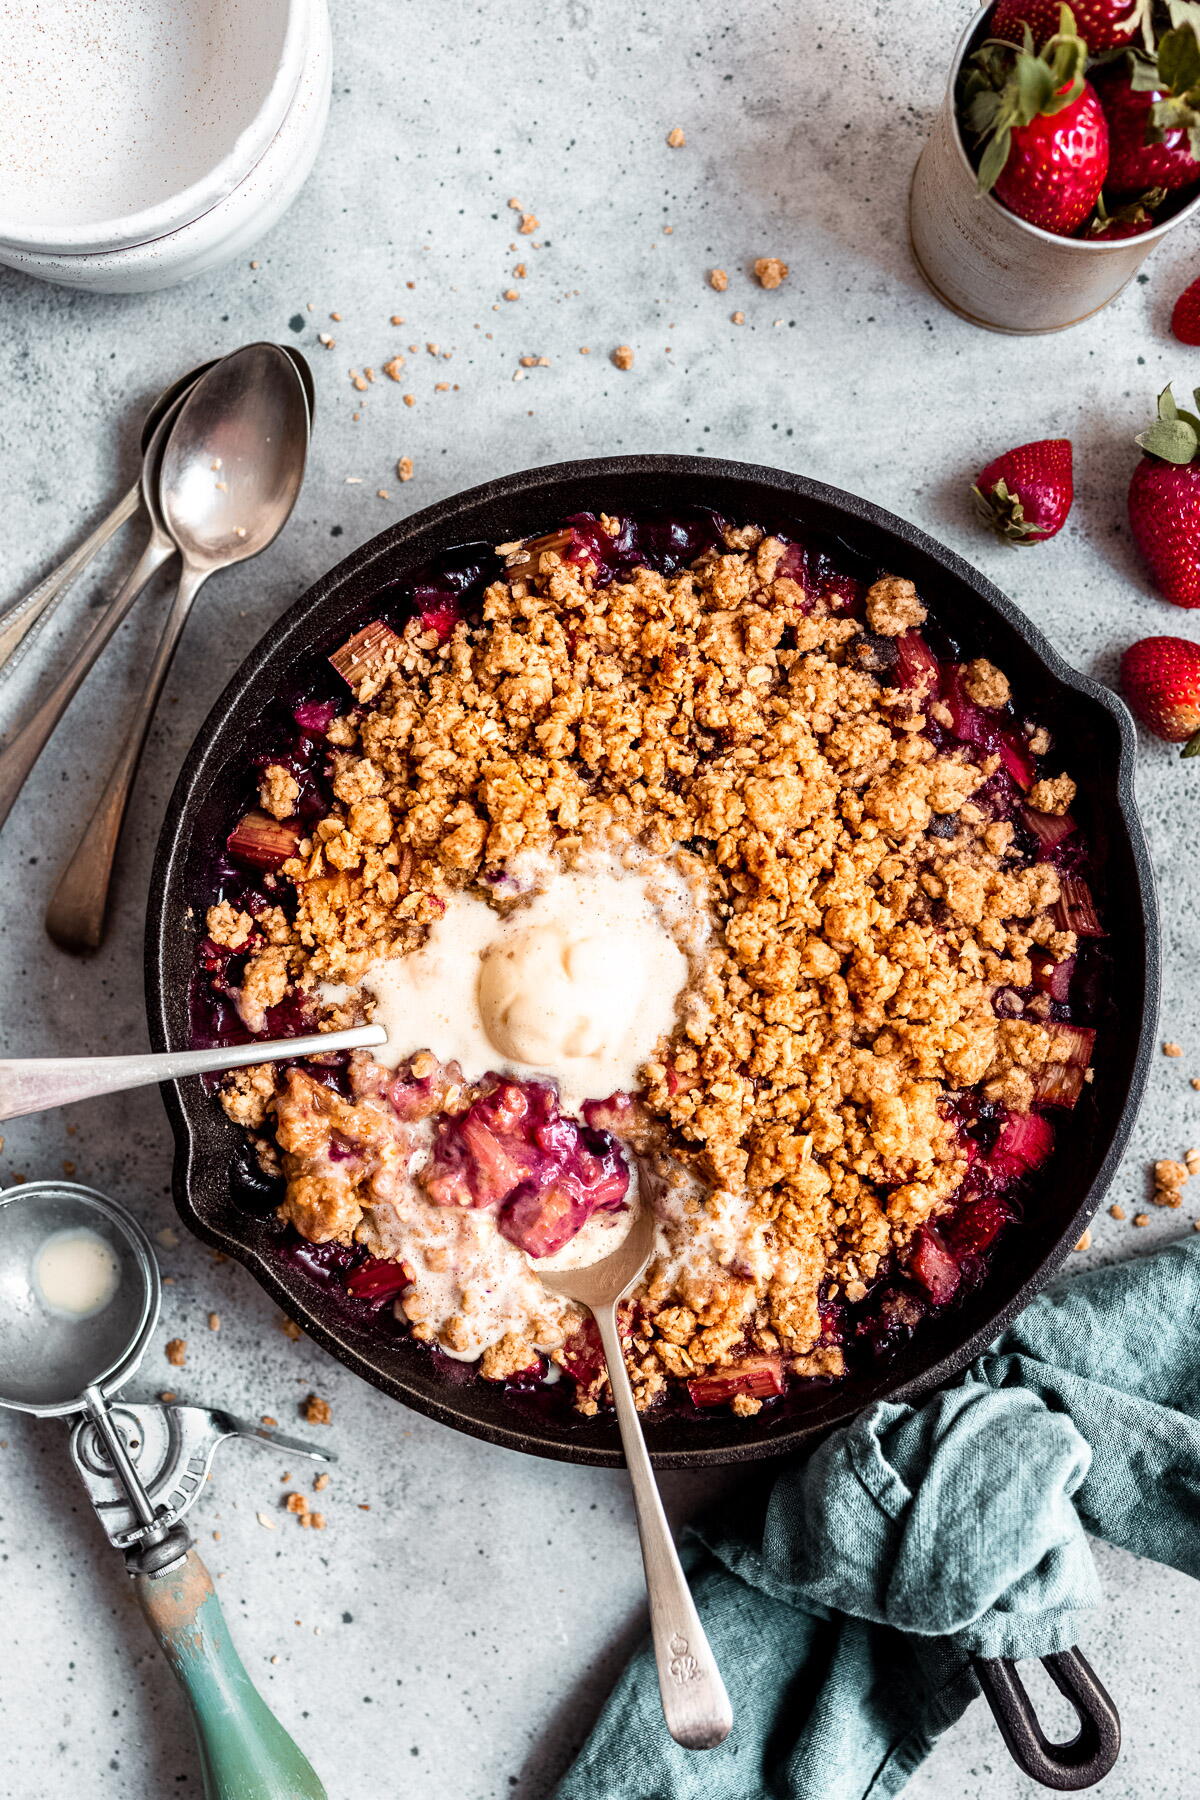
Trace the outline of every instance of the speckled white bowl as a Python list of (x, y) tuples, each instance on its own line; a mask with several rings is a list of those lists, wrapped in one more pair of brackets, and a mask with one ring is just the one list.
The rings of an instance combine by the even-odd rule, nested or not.
[[(125, 0), (103, 9), (106, 19), (120, 22), (120, 49), (96, 32), (89, 54), (77, 60), (104, 89), (106, 104), (96, 105), (48, 52), (44, 75), (58, 98), (14, 119), (13, 97), (34, 92), (28, 78), (14, 87), (11, 53), (0, 71), (0, 262), (56, 283), (98, 291), (135, 292), (171, 285), (211, 269), (258, 241), (296, 196), (315, 160), (327, 116), (332, 71), (327, 0)], [(80, 0), (44, 0), (36, 12), (58, 23)], [(82, 158), (63, 137), (73, 119), (77, 145), (92, 144), (92, 156)], [(175, 20), (172, 56), (152, 34)]]

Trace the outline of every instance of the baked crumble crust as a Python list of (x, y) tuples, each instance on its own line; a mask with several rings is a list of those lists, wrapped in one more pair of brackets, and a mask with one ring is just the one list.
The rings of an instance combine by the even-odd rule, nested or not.
[[(650, 1267), (627, 1355), (640, 1406), (654, 1403), (668, 1381), (733, 1366), (750, 1352), (778, 1353), (802, 1376), (837, 1376), (845, 1365), (822, 1314), (839, 1296), (853, 1303), (960, 1187), (968, 1166), (945, 1097), (975, 1086), (1017, 1115), (1030, 1110), (1037, 1070), (1066, 1052), (1038, 1016), (997, 1017), (996, 989), (1030, 986), (1032, 951), (1070, 957), (1077, 941), (1056, 915), (1061, 879), (1049, 861), (1026, 866), (1013, 848), (1013, 827), (972, 801), (1000, 759), (964, 743), (938, 751), (924, 729), (942, 703), (877, 678), (879, 646), (922, 624), (926, 609), (912, 581), (886, 575), (867, 592), (864, 625), (806, 592), (785, 566), (785, 544), (747, 526), (673, 576), (642, 568), (598, 586), (593, 565), (562, 559), (567, 533), (508, 547), (506, 576), (488, 587), (480, 623), (457, 622), (444, 641), (416, 619), (348, 675), (356, 704), (331, 724), (334, 803), (281, 870), (295, 894), (294, 920), (275, 908), (246, 967), (239, 1005), (252, 1030), (292, 986), (358, 982), (373, 961), (415, 948), (453, 890), (471, 886), (496, 902), (485, 876), (528, 851), (570, 860), (591, 845), (629, 841), (702, 868), (716, 924), (713, 948), (670, 1040), (645, 1067), (641, 1131), (696, 1187), (666, 1234), (677, 1248), (692, 1223), (729, 1211), (740, 1220), (725, 1260), (666, 1257)], [(379, 1172), (411, 1150), (411, 1136), (377, 1095), (345, 1099), (304, 1073), (246, 1069), (225, 1085), (224, 1106), (239, 1124), (260, 1128), (272, 1113), (288, 1186), (282, 1213), (306, 1238), (376, 1243), (368, 1217)], [(561, 1362), (578, 1310), (539, 1318), (539, 1336), (511, 1332), (484, 1352), (480, 1373), (503, 1380), (548, 1351)], [(983, 708), (1007, 704), (1008, 678), (980, 658), (961, 671), (965, 693)], [(1048, 814), (1066, 811), (1075, 784), (1064, 776), (1036, 784), (1028, 802)], [(217, 943), (245, 942), (246, 917), (223, 902), (208, 915)], [(368, 1154), (333, 1167), (323, 1153), (332, 1130)], [(261, 800), (283, 803), (285, 770), (266, 769)], [(594, 1411), (604, 1388), (600, 1377), (577, 1385), (581, 1410)], [(741, 1393), (734, 1410), (749, 1415), (761, 1403)]]

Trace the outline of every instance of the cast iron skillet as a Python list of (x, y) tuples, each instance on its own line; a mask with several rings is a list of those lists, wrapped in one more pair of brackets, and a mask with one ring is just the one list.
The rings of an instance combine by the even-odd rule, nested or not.
[[(647, 1420), (647, 1438), (658, 1467), (691, 1467), (766, 1459), (809, 1444), (878, 1399), (911, 1399), (947, 1381), (989, 1345), (1057, 1270), (1101, 1200), (1127, 1141), (1146, 1079), (1157, 1010), (1158, 945), (1152, 874), (1133, 796), (1135, 734), (1127, 712), (1111, 692), (1073, 671), (1009, 600), (966, 563), (906, 522), (857, 497), (781, 470), (690, 457), (636, 456), (575, 462), (517, 473), (440, 503), (374, 538), (327, 574), (270, 629), (228, 684), (198, 734), (168, 805), (154, 869), (147, 918), (146, 971), (151, 1037), (158, 1051), (189, 1045), (189, 985), (214, 856), (245, 793), (245, 746), (263, 712), (280, 692), (299, 692), (327, 655), (377, 613), (377, 591), (454, 547), (478, 541), (494, 544), (544, 532), (578, 511), (640, 514), (710, 508), (734, 520), (780, 529), (789, 524), (839, 541), (849, 562), (908, 576), (967, 655), (988, 655), (1004, 668), (1029, 710), (1050, 723), (1082, 790), (1076, 809), (1086, 830), (1105, 845), (1104, 907), (1112, 963), (1107, 1016), (1102, 1018), (1095, 1083), (1074, 1113), (1062, 1113), (1054, 1159), (1022, 1226), (1002, 1239), (985, 1284), (925, 1325), (892, 1359), (831, 1384), (802, 1389), (754, 1418), (664, 1415)], [(270, 1254), (278, 1227), (237, 1204), (234, 1174), (242, 1136), (198, 1084), (190, 1083), (162, 1090), (177, 1144), (173, 1188), (181, 1216), (201, 1237), (244, 1263), (289, 1315), (339, 1360), (378, 1387), (444, 1423), (507, 1447), (573, 1462), (615, 1466), (622, 1460), (611, 1420), (565, 1418), (537, 1395), (517, 1394), (468, 1378), (403, 1338), (381, 1342), (329, 1292)], [(1051, 1785), (1077, 1787), (1099, 1778), (1115, 1756), (1119, 1735), (1112, 1706), (1076, 1651), (1047, 1663), (1081, 1709), (1084, 1730), (1071, 1746), (1048, 1746), (1010, 1667), (980, 1671), (1011, 1748), (1026, 1771)]]

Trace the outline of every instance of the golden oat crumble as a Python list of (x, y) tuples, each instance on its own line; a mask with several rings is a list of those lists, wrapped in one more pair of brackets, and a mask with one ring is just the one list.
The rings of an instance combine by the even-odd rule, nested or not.
[[(562, 560), (568, 533), (504, 547), (507, 575), (486, 590), (481, 624), (458, 623), (446, 643), (413, 619), (348, 668), (355, 707), (332, 724), (334, 805), (282, 868), (297, 897), (289, 939), (259, 947), (247, 965), (241, 1010), (255, 1019), (291, 985), (358, 981), (373, 960), (418, 946), (450, 891), (475, 885), (521, 851), (572, 856), (594, 842), (631, 840), (704, 869), (717, 929), (706, 968), (671, 1042), (645, 1067), (640, 1125), (694, 1188), (678, 1205), (697, 1220), (740, 1205), (768, 1253), (751, 1265), (733, 1254), (699, 1275), (652, 1263), (627, 1355), (639, 1405), (652, 1404), (668, 1382), (768, 1353), (809, 1377), (841, 1374), (843, 1353), (822, 1325), (821, 1294), (861, 1299), (884, 1265), (957, 1191), (968, 1165), (940, 1103), (950, 1091), (978, 1086), (1018, 1114), (1034, 1101), (1034, 1072), (1067, 1053), (1037, 1017), (998, 1018), (991, 1004), (996, 987), (1031, 985), (1030, 951), (1070, 956), (1077, 942), (1054, 918), (1060, 878), (1048, 862), (1025, 866), (1012, 853), (1012, 830), (971, 801), (998, 761), (968, 746), (935, 754), (920, 693), (883, 684), (858, 658), (870, 644), (857, 620), (831, 612), (780, 569), (785, 546), (751, 526), (673, 577), (643, 568), (598, 587), (593, 566)], [(313, 1240), (368, 1241), (369, 1180), (410, 1149), (384, 1096), (361, 1082), (349, 1100), (296, 1069), (279, 1078), (251, 1068), (225, 1088), (230, 1116), (258, 1127), (273, 1106), (288, 1187), (282, 1215)], [(922, 622), (926, 611), (912, 582), (887, 575), (866, 596), (869, 631), (892, 638)], [(512, 1333), (484, 1353), (482, 1374), (496, 1380), (528, 1368), (538, 1354), (532, 1339)], [(362, 1164), (321, 1160), (331, 1130), (371, 1153)], [(1004, 676), (980, 661), (967, 678), (995, 697)], [(603, 1383), (580, 1383), (578, 1405), (594, 1412)], [(469, 1099), (457, 1088), (442, 1100), (460, 1112)], [(927, 834), (936, 813), (950, 835)], [(579, 1323), (567, 1307), (559, 1336)]]
[(784, 261), (775, 257), (761, 257), (754, 262), (753, 269), (755, 278), (764, 289), (773, 290), (779, 287), (789, 276), (789, 265)]
[(259, 798), (262, 809), (279, 821), (293, 816), (300, 791), (299, 782), (291, 772), (280, 764), (268, 764), (262, 771), (259, 788)]
[(962, 684), (967, 697), (976, 704), (987, 709), (1001, 708), (1007, 705), (1011, 697), (1010, 683), (1004, 673), (987, 659), (979, 658), (967, 664), (964, 672)]
[(1049, 814), (1062, 815), (1067, 812), (1077, 793), (1076, 783), (1069, 775), (1063, 774), (1053, 778), (1039, 780), (1032, 785), (1028, 794), (1028, 804), (1033, 810)]

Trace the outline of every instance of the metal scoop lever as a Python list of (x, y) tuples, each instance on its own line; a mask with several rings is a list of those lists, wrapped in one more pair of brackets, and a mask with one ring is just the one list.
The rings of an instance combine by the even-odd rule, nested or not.
[(364, 1025), (338, 1031), (288, 1039), (188, 1051), (126, 1056), (0, 1060), (0, 1121), (23, 1116), (69, 1103), (192, 1075), (223, 1072), (251, 1065), (386, 1043), (387, 1033), (380, 1025)]

